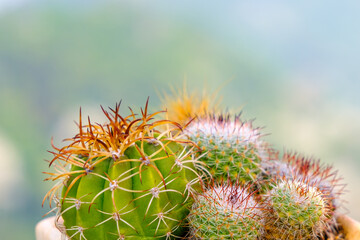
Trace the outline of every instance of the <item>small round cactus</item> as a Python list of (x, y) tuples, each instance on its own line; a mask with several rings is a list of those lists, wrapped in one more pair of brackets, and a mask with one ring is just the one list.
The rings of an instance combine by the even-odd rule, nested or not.
[(307, 158), (302, 155), (293, 153), (285, 153), (282, 162), (286, 163), (292, 170), (293, 173), (299, 176), (301, 176), (309, 180), (310, 184), (317, 187), (326, 197), (328, 201), (329, 207), (335, 210), (339, 208), (341, 204), (340, 198), (344, 191), (345, 185), (341, 183), (342, 178), (338, 176), (336, 171), (334, 171), (332, 166), (320, 163), (320, 160), (316, 160), (312, 158)]
[(58, 204), (58, 216), (63, 218), (67, 236), (73, 239), (103, 240), (122, 239), (168, 239), (178, 236), (184, 236), (186, 232), (184, 227), (186, 218), (193, 200), (190, 196), (194, 186), (200, 178), (195, 168), (197, 160), (192, 157), (194, 146), (186, 139), (181, 139), (178, 134), (180, 126), (176, 123), (165, 119), (161, 120), (151, 120), (159, 113), (147, 114), (147, 105), (139, 117), (133, 113), (125, 117), (119, 114), (120, 103), (114, 110), (110, 108), (110, 112), (103, 110), (109, 122), (105, 124), (92, 124), (89, 118), (87, 126), (82, 126), (81, 112), (78, 126), (80, 131), (75, 137), (67, 139), (71, 143), (63, 148), (54, 147), (54, 157), (50, 162), (50, 166), (55, 167), (56, 173), (47, 173), (51, 176), (45, 180), (59, 181), (48, 193), (45, 198), (55, 199)]
[[(337, 172), (333, 170), (332, 166), (321, 163), (320, 160), (316, 160), (312, 158), (307, 158), (300, 154), (290, 153), (285, 153), (283, 156), (282, 163), (286, 163), (292, 171), (293, 175), (300, 176), (308, 181), (311, 186), (316, 187), (320, 191), (325, 202), (326, 206), (329, 210), (328, 215), (328, 227), (325, 231), (325, 235), (330, 236), (337, 234), (338, 228), (336, 218), (336, 214), (342, 206), (341, 196), (343, 193), (346, 185), (341, 182), (342, 178), (338, 176)], [(287, 176), (291, 178), (291, 174)]]
[(251, 122), (242, 122), (239, 115), (235, 116), (233, 120), (230, 119), (230, 115), (222, 115), (216, 116), (213, 115), (197, 119), (184, 131), (188, 137), (200, 147), (201, 161), (207, 164), (210, 173), (216, 180), (223, 180), (229, 178), (233, 181), (237, 180), (243, 184), (247, 182), (255, 182), (262, 171), (260, 167), (261, 160), (265, 158), (265, 153), (266, 149), (264, 143), (261, 139), (261, 135), (258, 128), (253, 128)]
[(272, 208), (271, 214), (268, 215), (266, 223), (266, 230), (265, 239), (297, 239), (302, 240), (317, 239), (317, 237), (323, 235), (328, 226), (328, 215), (330, 210), (327, 206), (324, 196), (317, 188), (313, 186), (305, 179), (299, 177), (295, 177), (291, 180), (285, 178), (277, 180), (272, 189), (268, 195), (270, 204)]
[(256, 240), (262, 233), (262, 228), (264, 213), (263, 207), (257, 202), (253, 196), (254, 192), (250, 193), (250, 186), (245, 187), (241, 187), (228, 181), (228, 183), (221, 183), (215, 184), (211, 187), (206, 189), (194, 199), (195, 201), (189, 215), (190, 234), (189, 238), (192, 239), (244, 239)]
[[(341, 197), (344, 191), (345, 185), (341, 183), (341, 179), (330, 165), (322, 164), (319, 160), (315, 160), (312, 158), (307, 158), (300, 154), (292, 153), (288, 152), (283, 155), (282, 159), (279, 159), (277, 155), (274, 161), (268, 161), (266, 166), (263, 166), (266, 172), (265, 177), (268, 181), (267, 183), (271, 182), (271, 179), (282, 178), (286, 178), (289, 180), (293, 180), (297, 177), (299, 177), (306, 180), (307, 184), (315, 188), (321, 193), (321, 197), (324, 199), (328, 213), (328, 226), (324, 234), (330, 236), (334, 235), (338, 232), (338, 228), (335, 215), (342, 206)], [(267, 188), (272, 188), (271, 183)]]

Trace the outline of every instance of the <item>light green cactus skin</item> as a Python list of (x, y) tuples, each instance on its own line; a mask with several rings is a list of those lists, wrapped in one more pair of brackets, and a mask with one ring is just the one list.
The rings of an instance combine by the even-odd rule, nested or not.
[(247, 192), (240, 188), (238, 190), (236, 195), (233, 187), (220, 186), (209, 190), (197, 198), (191, 210), (189, 215), (190, 235), (189, 239), (211, 239), (215, 240), (222, 239), (243, 239), (256, 240), (261, 235), (262, 229), (262, 214), (258, 207), (259, 207), (253, 198), (247, 195)]
[(250, 123), (243, 123), (237, 118), (233, 121), (219, 117), (219, 119), (210, 118), (208, 119), (201, 119), (196, 122), (187, 129), (188, 138), (199, 146), (201, 150), (199, 155), (203, 154), (200, 160), (207, 164), (210, 173), (217, 181), (225, 180), (229, 178), (233, 181), (238, 181), (244, 184), (248, 182), (255, 182), (262, 171), (260, 167), (263, 143), (259, 139), (259, 134), (257, 130), (252, 128)]
[(326, 226), (325, 222), (327, 218), (327, 210), (326, 205), (321, 193), (315, 188), (299, 180), (282, 180), (274, 186), (269, 195), (273, 211), (267, 222), (266, 227), (267, 230), (266, 239), (297, 239), (301, 240), (318, 239), (317, 236), (322, 234)]
[[(185, 234), (184, 229), (181, 225), (189, 212), (188, 207), (191, 202), (191, 198), (186, 198), (188, 179), (191, 173), (185, 173), (186, 169), (175, 166), (175, 159), (173, 155), (183, 148), (180, 144), (172, 143), (166, 146), (166, 151), (160, 151), (155, 157), (165, 157), (154, 162), (167, 183), (165, 188), (158, 172), (153, 168), (143, 165), (140, 179), (139, 168), (140, 162), (124, 161), (128, 159), (140, 159), (141, 155), (134, 146), (129, 147), (119, 161), (125, 162), (114, 165), (113, 158), (107, 159), (94, 167), (91, 173), (80, 178), (68, 193), (61, 207), (62, 215), (68, 236), (72, 236), (72, 239), (100, 239), (104, 240), (119, 239), (152, 239), (156, 238), (163, 239), (170, 235), (181, 236)], [(149, 156), (162, 147), (143, 141), (144, 153)], [(105, 180), (107, 174), (110, 179), (118, 179), (117, 188), (113, 190), (109, 189), (110, 181)], [(71, 171), (83, 170), (83, 168), (73, 166)], [(67, 187), (77, 175), (73, 175), (68, 181)], [(68, 189), (64, 187), (62, 197)], [(78, 208), (74, 205), (77, 199)], [(96, 194), (100, 195), (93, 201)], [(140, 147), (140, 141), (135, 143)], [(153, 191), (154, 187), (158, 189)]]

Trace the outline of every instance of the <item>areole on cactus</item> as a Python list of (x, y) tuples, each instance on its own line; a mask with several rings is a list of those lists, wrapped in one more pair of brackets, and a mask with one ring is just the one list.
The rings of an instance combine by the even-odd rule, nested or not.
[(129, 116), (121, 116), (119, 112), (120, 104), (117, 104), (115, 109), (110, 108), (110, 112), (102, 109), (108, 120), (106, 124), (92, 124), (89, 119), (86, 125), (82, 124), (81, 110), (78, 124), (79, 132), (74, 138), (65, 139), (70, 142), (67, 146), (60, 148), (53, 146), (55, 150), (51, 152), (55, 156), (49, 163), (56, 170), (46, 180), (57, 181), (56, 185), (48, 192), (44, 199), (48, 198), (57, 202), (57, 216), (63, 218), (67, 236), (73, 239), (151, 239), (155, 238), (166, 239), (184, 236), (186, 233), (184, 228), (189, 207), (193, 201), (190, 195), (200, 178), (195, 166), (201, 163), (194, 156), (194, 145), (188, 140), (181, 137), (182, 127), (175, 122), (164, 119), (153, 120), (160, 112), (148, 114), (148, 103), (138, 116), (132, 112)]

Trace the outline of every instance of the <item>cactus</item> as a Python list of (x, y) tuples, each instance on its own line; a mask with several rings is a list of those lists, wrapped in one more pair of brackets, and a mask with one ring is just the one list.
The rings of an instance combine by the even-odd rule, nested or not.
[(329, 213), (331, 211), (326, 204), (326, 197), (314, 186), (307, 180), (299, 176), (295, 176), (291, 179), (281, 178), (275, 181), (274, 185), (268, 195), (269, 201), (272, 208), (272, 213), (267, 215), (265, 239), (297, 239), (301, 240), (318, 239), (318, 237), (322, 237), (328, 227)]
[(73, 239), (102, 239), (106, 240), (117, 239), (170, 239), (186, 235), (185, 220), (192, 202), (190, 195), (199, 178), (196, 167), (198, 160), (192, 157), (194, 146), (190, 141), (181, 139), (178, 131), (183, 129), (179, 124), (165, 119), (151, 120), (160, 113), (148, 114), (147, 110), (148, 106), (148, 101), (140, 116), (135, 115), (132, 110), (129, 116), (124, 117), (119, 114), (120, 103), (114, 110), (110, 108), (110, 112), (102, 109), (109, 122), (105, 124), (93, 124), (88, 117), (88, 125), (82, 126), (81, 108), (78, 126), (79, 132), (75, 137), (67, 139), (71, 143), (62, 148), (52, 147), (57, 151), (52, 151), (54, 157), (49, 163), (56, 169), (55, 173), (46, 173), (50, 175), (46, 180), (58, 181), (54, 187), (46, 194), (44, 200), (48, 197), (58, 203), (58, 217), (63, 217), (67, 236)]
[(265, 210), (253, 197), (254, 192), (250, 192), (250, 186), (242, 187), (235, 183), (230, 181), (227, 183), (214, 183), (211, 188), (204, 189), (203, 193), (202, 193), (197, 196), (189, 215), (189, 224), (190, 226), (189, 239), (245, 239), (254, 240), (261, 236)]
[(285, 153), (283, 156), (282, 162), (287, 164), (294, 174), (303, 178), (308, 179), (310, 185), (316, 187), (321, 193), (326, 205), (327, 209), (329, 209), (328, 213), (327, 228), (324, 233), (328, 236), (332, 236), (338, 234), (338, 228), (336, 218), (336, 214), (342, 206), (341, 196), (343, 193), (346, 185), (341, 182), (342, 178), (337, 175), (337, 171), (334, 171), (332, 166), (321, 163), (320, 160), (316, 160), (312, 158), (307, 158), (300, 154), (292, 153)]
[(269, 164), (264, 168), (266, 169), (267, 179), (281, 178), (294, 179), (294, 177), (300, 177), (306, 180), (309, 185), (315, 188), (320, 192), (328, 210), (328, 229), (326, 229), (326, 235), (334, 235), (334, 233), (338, 232), (338, 228), (335, 216), (336, 212), (342, 207), (341, 196), (344, 191), (345, 185), (341, 183), (341, 178), (337, 176), (337, 172), (333, 170), (332, 166), (323, 164), (318, 160), (311, 158), (304, 157), (303, 155), (294, 153), (286, 152), (281, 159), (274, 157), (278, 159), (265, 164)]
[(233, 181), (239, 180), (243, 185), (247, 182), (255, 182), (262, 171), (260, 167), (261, 160), (266, 158), (265, 156), (266, 150), (265, 143), (261, 141), (261, 136), (258, 128), (253, 128), (251, 122), (242, 122), (239, 115), (235, 116), (233, 121), (230, 119), (230, 115), (222, 115), (216, 116), (212, 115), (194, 120), (185, 131), (190, 140), (194, 141), (200, 147), (201, 161), (207, 164), (209, 171), (214, 178), (220, 181), (229, 178)]

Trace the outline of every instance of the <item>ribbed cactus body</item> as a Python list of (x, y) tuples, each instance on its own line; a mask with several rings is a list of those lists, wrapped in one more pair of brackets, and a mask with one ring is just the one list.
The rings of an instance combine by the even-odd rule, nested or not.
[(202, 118), (194, 121), (186, 131), (190, 139), (200, 146), (202, 156), (200, 160), (207, 164), (210, 173), (216, 180), (229, 178), (234, 181), (239, 181), (243, 183), (249, 182), (254, 182), (258, 177), (261, 172), (260, 164), (264, 150), (264, 144), (260, 139), (260, 134), (258, 130), (253, 128), (251, 122), (241, 122), (238, 116), (233, 121), (227, 116), (218, 116), (220, 117), (210, 116), (212, 117)]
[(266, 239), (297, 239), (302, 240), (317, 239), (317, 237), (323, 234), (323, 232), (326, 228), (326, 223), (328, 211), (325, 201), (318, 189), (299, 179), (300, 180), (282, 180), (275, 184), (269, 195), (269, 199), (272, 207), (272, 212), (266, 224), (267, 233), (266, 235)]
[[(84, 229), (83, 234), (88, 239), (117, 239), (122, 235), (127, 239), (143, 237), (142, 238), (158, 236), (165, 236), (169, 232), (175, 235), (181, 235), (180, 228), (177, 233), (172, 231), (186, 216), (188, 212), (187, 208), (183, 205), (185, 198), (187, 180), (184, 170), (168, 175), (175, 163), (175, 158), (170, 156), (156, 162), (156, 166), (164, 177), (165, 186), (159, 173), (154, 169), (145, 165), (142, 167), (141, 180), (139, 170), (140, 162), (126, 162), (127, 159), (140, 159), (141, 156), (135, 147), (129, 147), (125, 152), (124, 156), (118, 160), (118, 164), (111, 158), (106, 159), (102, 163), (95, 165), (89, 174), (82, 176), (76, 184), (67, 195), (62, 207), (64, 223), (70, 237), (74, 234), (73, 239), (80, 239), (79, 227)], [(148, 156), (160, 149), (152, 144), (144, 143), (144, 153)], [(76, 174), (69, 179), (68, 184), (79, 174)], [(156, 157), (164, 157), (165, 151)], [(170, 147), (166, 149), (168, 153), (172, 153)], [(63, 189), (63, 197), (68, 188)], [(73, 167), (74, 172), (79, 167)]]
[(261, 235), (263, 219), (263, 214), (260, 209), (260, 206), (248, 192), (248, 188), (242, 188), (238, 186), (233, 186), (222, 184), (209, 189), (197, 197), (189, 215), (190, 235), (190, 239), (244, 239), (255, 240)]
[[(196, 160), (191, 157), (193, 147), (187, 139), (183, 141), (177, 136), (176, 131), (179, 126), (167, 120), (150, 121), (153, 116), (142, 112), (143, 117), (136, 118), (134, 114), (127, 117), (121, 117), (118, 113), (118, 106), (114, 116), (104, 111), (110, 122), (109, 124), (100, 125), (90, 124), (84, 127), (79, 124), (80, 132), (73, 138), (69, 140), (73, 142), (62, 149), (55, 148), (59, 153), (53, 152), (55, 156), (51, 163), (57, 171), (47, 180), (61, 180), (46, 196), (54, 197), (57, 191), (63, 186), (61, 194), (58, 198), (59, 207), (58, 216), (63, 217), (67, 236), (73, 239), (102, 240), (131, 239), (169, 239), (186, 235), (185, 220), (193, 200), (189, 195), (198, 178), (195, 168)], [(172, 124), (177, 127), (166, 130), (157, 130), (156, 126)]]

